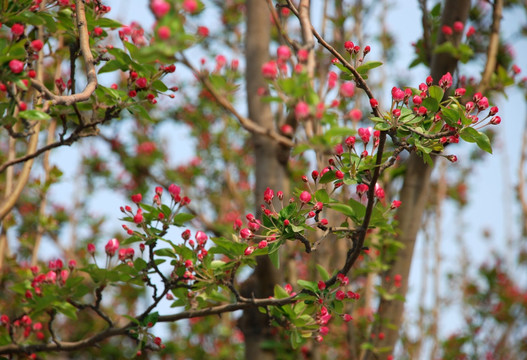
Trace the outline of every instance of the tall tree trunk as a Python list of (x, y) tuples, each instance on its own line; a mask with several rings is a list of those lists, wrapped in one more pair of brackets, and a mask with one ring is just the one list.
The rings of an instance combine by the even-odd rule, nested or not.
[[(428, 192), (431, 172), (433, 167), (428, 165), (413, 152), (409, 158), (400, 197), (402, 204), (396, 213), (399, 224), (398, 229), (398, 240), (404, 244), (404, 248), (400, 252), (384, 278), (388, 277), (392, 279), (396, 274), (401, 275), (403, 282), (396, 292), (404, 297), (407, 293), (408, 287), (408, 281), (417, 234), (420, 228), (422, 217), (428, 197)], [(373, 342), (376, 348), (394, 348), (399, 336), (399, 331), (403, 320), (404, 302), (397, 300), (391, 300), (381, 299), (377, 313), (379, 320), (372, 331), (375, 335), (383, 331), (385, 337), (381, 341), (377, 336)], [(452, 26), (455, 21), (466, 22), (470, 8), (470, 0), (444, 0), (441, 25), (447, 25)], [(447, 53), (433, 54), (431, 65), (431, 74), (436, 84), (446, 72), (454, 72), (458, 61)], [(363, 359), (385, 359), (390, 353), (377, 354), (374, 358), (373, 352), (367, 351)], [(445, 42), (445, 38), (441, 32), (438, 38), (438, 44)], [(459, 37), (453, 40), (456, 44), (460, 41)]]
[[(271, 129), (275, 126), (272, 112), (268, 104), (262, 102), (257, 89), (267, 86), (261, 72), (261, 67), (268, 59), (270, 36), (270, 13), (266, 1), (260, 0), (248, 0), (246, 9), (247, 17), (246, 42), (246, 75), (248, 110), (249, 118), (262, 126)], [(282, 190), (287, 195), (289, 187), (285, 171), (289, 150), (279, 146), (268, 137), (254, 134), (252, 138), (252, 142), (255, 161), (255, 185), (254, 194), (256, 210), (258, 215), (260, 205), (263, 201), (263, 194), (268, 186), (275, 191)], [(269, 319), (255, 308), (244, 311), (239, 323), (245, 338), (245, 358), (253, 360), (274, 359), (274, 351), (261, 349), (262, 342), (271, 337)], [(267, 256), (257, 258), (257, 265), (254, 272), (242, 287), (242, 295), (249, 297), (254, 296), (260, 298), (272, 295), (274, 286), (280, 279), (278, 271), (274, 267)]]

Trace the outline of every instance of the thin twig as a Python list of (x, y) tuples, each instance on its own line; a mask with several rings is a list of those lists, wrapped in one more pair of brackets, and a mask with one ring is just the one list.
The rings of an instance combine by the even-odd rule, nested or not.
[(206, 76), (195, 68), (192, 65), (182, 53), (180, 62), (187, 66), (190, 70), (191, 69), (199, 80), (221, 106), (237, 118), (242, 127), (252, 133), (266, 136), (274, 140), (278, 143), (290, 147), (294, 147), (294, 142), (288, 137), (280, 134), (273, 130), (261, 126), (249, 119), (241, 115), (228, 100), (216, 91)]

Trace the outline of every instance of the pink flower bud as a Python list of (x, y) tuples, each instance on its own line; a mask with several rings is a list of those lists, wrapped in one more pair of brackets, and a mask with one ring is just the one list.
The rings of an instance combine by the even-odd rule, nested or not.
[(393, 110), (392, 113), (395, 118), (399, 118), (401, 114), (401, 110), (397, 108)]
[(342, 171), (338, 170), (335, 173), (336, 178), (341, 180), (342, 179), (344, 178), (344, 173)]
[(164, 16), (170, 9), (170, 4), (166, 2), (163, 0), (152, 0), (151, 5), (151, 7), (152, 11), (157, 18), (160, 18)]
[(311, 195), (308, 191), (304, 191), (300, 194), (299, 198), (302, 203), (306, 203), (310, 201), (311, 201), (312, 196)]
[(468, 38), (475, 34), (476, 31), (474, 27), (472, 26), (470, 26), (467, 31), (466, 36)]
[(89, 254), (93, 256), (96, 250), (95, 245), (93, 243), (89, 243), (87, 246), (87, 250)]
[(266, 240), (263, 240), (259, 242), (258, 247), (259, 249), (263, 249), (263, 248), (267, 247), (268, 243)]
[(323, 290), (326, 288), (326, 285), (324, 281), (320, 280), (318, 283), (318, 289), (322, 291)]
[(113, 256), (118, 249), (120, 244), (119, 245), (119, 241), (115, 238), (113, 238), (109, 240), (105, 246), (105, 251), (108, 256), (113, 257)]
[(286, 61), (287, 59), (288, 61), (291, 55), (291, 51), (289, 47), (284, 45), (282, 45), (278, 47), (277, 51), (277, 55), (278, 59)]
[(404, 91), (396, 87), (393, 87), (391, 91), (393, 101), (398, 102), (404, 100), (405, 95)]
[(490, 120), (490, 124), (495, 125), (499, 125), (501, 122), (501, 117), (499, 116), (495, 116)]
[(465, 95), (466, 91), (466, 89), (464, 88), (457, 88), (455, 91), (454, 96), (456, 97), (460, 97)]
[(9, 62), (9, 67), (12, 73), (13, 72), (14, 74), (18, 74), (22, 72), (24, 68), (25, 64), (25, 63), (19, 60), (14, 59)]
[(391, 209), (394, 209), (399, 208), (402, 203), (401, 201), (397, 200), (393, 200), (391, 204)]
[(263, 76), (268, 79), (274, 79), (278, 76), (278, 71), (277, 66), (275, 61), (270, 61), (262, 65), (261, 71)]
[(374, 98), (373, 98), (369, 100), (370, 104), (371, 107), (373, 108), (377, 108), (378, 106), (378, 101)]
[(16, 37), (18, 37), (24, 34), (25, 30), (24, 25), (23, 25), (19, 23), (15, 23), (11, 28), (11, 33)]
[(309, 105), (306, 103), (302, 101), (301, 101), (297, 103), (295, 107), (295, 116), (297, 120), (301, 120), (306, 118), (309, 116), (310, 112)]
[(445, 26), (442, 26), (441, 30), (444, 35), (449, 36), (453, 34), (453, 31), (451, 27), (447, 25), (443, 25)]
[(142, 196), (139, 192), (138, 194), (132, 195), (131, 198), (132, 201), (137, 204), (141, 202), (142, 198)]
[(354, 95), (355, 87), (354, 83), (350, 82), (346, 82), (341, 85), (339, 92), (342, 97), (351, 97)]
[(199, 246), (204, 246), (208, 239), (208, 236), (202, 231), (197, 231), (195, 235), (195, 238)]
[(347, 52), (350, 53), (353, 51), (355, 46), (353, 42), (349, 41), (347, 41), (344, 43), (344, 47)]
[(458, 33), (462, 33), (464, 29), (464, 25), (463, 22), (459, 21), (455, 21), (457, 22), (454, 22), (453, 27), (454, 32)]
[(413, 103), (416, 105), (421, 105), (422, 103), (422, 99), (419, 95), (415, 95), (412, 99)]
[(254, 247), (250, 246), (246, 248), (244, 252), (244, 255), (248, 256), (252, 254), (254, 251), (255, 250)]
[(489, 112), (489, 116), (492, 116), (496, 114), (496, 112), (497, 114), (499, 110), (497, 106), (493, 106), (493, 108), (492, 106)]
[(253, 235), (250, 229), (246, 228), (244, 228), (240, 230), (240, 237), (245, 240), (246, 240), (252, 237)]
[(147, 87), (147, 82), (146, 78), (142, 77), (136, 80), (136, 84), (138, 88), (142, 89)]

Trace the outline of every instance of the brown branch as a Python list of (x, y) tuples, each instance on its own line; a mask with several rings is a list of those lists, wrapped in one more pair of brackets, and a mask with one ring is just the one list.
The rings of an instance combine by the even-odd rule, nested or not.
[[(7, 355), (24, 354), (40, 352), (70, 352), (93, 346), (114, 336), (127, 335), (132, 328), (136, 326), (136, 322), (129, 322), (128, 324), (117, 328), (111, 327), (86, 339), (74, 342), (67, 342), (57, 341), (53, 343), (28, 345), (12, 344), (0, 346), (0, 355)], [(174, 322), (179, 320), (219, 314), (256, 307), (279, 306), (290, 304), (297, 301), (296, 295), (280, 299), (271, 298), (253, 299), (244, 298), (240, 296), (240, 302), (233, 304), (226, 304), (199, 310), (184, 311), (176, 314), (159, 316), (158, 322)]]
[(94, 59), (91, 50), (89, 43), (89, 36), (85, 11), (85, 4), (83, 0), (75, 0), (76, 14), (76, 22), (79, 33), (79, 41), (81, 53), (85, 64), (86, 70), (87, 83), (85, 89), (81, 92), (77, 94), (65, 95), (56, 95), (48, 89), (47, 89), (43, 83), (37, 80), (32, 81), (31, 86), (41, 92), (45, 98), (51, 100), (51, 105), (66, 105), (68, 106), (78, 102), (82, 102), (88, 100), (95, 90), (97, 86), (97, 78)]
[(483, 73), (481, 81), (478, 86), (477, 90), (480, 92), (485, 92), (490, 85), (491, 77), (494, 72), (496, 68), (497, 61), (497, 57), (499, 45), (499, 38), (500, 24), (502, 16), (503, 8), (503, 0), (494, 0), (493, 9), (493, 18), (491, 28), (491, 33), (489, 39), (489, 43), (487, 51), (487, 59)]
[(242, 127), (251, 133), (266, 136), (274, 140), (280, 144), (291, 148), (294, 146), (294, 142), (290, 138), (280, 134), (273, 130), (261, 126), (252, 120), (241, 115), (227, 99), (216, 91), (204, 73), (198, 71), (188, 60), (182, 53), (180, 62), (187, 66), (190, 70), (191, 69), (198, 79), (220, 105), (238, 119), (239, 122)]
[[(22, 163), (33, 159), (41, 154), (54, 148), (66, 145), (69, 146), (71, 145), (79, 139), (85, 137), (94, 136), (98, 134), (95, 130), (97, 125), (107, 121), (107, 117), (105, 119), (97, 121), (96, 122), (77, 127), (74, 131), (68, 138), (59, 140), (53, 143), (44, 146), (36, 150), (36, 143), (35, 147), (30, 149), (26, 155), (20, 157), (6, 162), (0, 166), (0, 174), (4, 171), (9, 167), (18, 163)], [(83, 132), (83, 130), (88, 130), (92, 127), (94, 131), (89, 131)]]

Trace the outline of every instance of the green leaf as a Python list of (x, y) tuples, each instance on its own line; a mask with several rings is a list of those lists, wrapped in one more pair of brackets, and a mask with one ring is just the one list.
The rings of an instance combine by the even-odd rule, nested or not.
[(321, 184), (325, 184), (333, 181), (337, 179), (336, 178), (335, 171), (328, 171), (320, 178), (319, 183)]
[(392, 125), (389, 123), (385, 122), (383, 123), (378, 123), (375, 125), (375, 129), (378, 130), (382, 131), (386, 131), (390, 129), (391, 129)]
[(318, 264), (316, 264), (316, 267), (320, 275), (322, 280), (325, 281), (329, 280), (330, 278), (330, 276), (326, 269), (322, 266)]
[(280, 251), (275, 251), (271, 252), (271, 249), (269, 249), (269, 253), (268, 255), (272, 264), (274, 265), (276, 269), (279, 269), (280, 267)]
[(492, 149), (490, 141), (486, 134), (478, 131), (471, 127), (467, 127), (460, 131), (460, 136), (463, 140), (468, 142), (477, 144), (479, 148), (489, 153), (492, 153)]
[(156, 249), (153, 253), (157, 256), (162, 256), (166, 257), (177, 258), (176, 255), (172, 249), (164, 248), (160, 249)]
[(297, 204), (293, 202), (286, 207), (282, 209), (279, 213), (280, 217), (285, 220), (286, 219), (290, 218), (296, 211), (297, 207)]
[(109, 60), (106, 64), (99, 69), (98, 74), (106, 73), (108, 72), (112, 72), (118, 70), (126, 71), (129, 67), (127, 65), (117, 60)]
[(334, 203), (336, 204), (331, 204), (327, 206), (329, 207), (344, 214), (345, 215), (351, 217), (355, 216), (355, 214), (353, 210), (350, 206), (344, 204), (338, 203)]
[(160, 80), (156, 80), (152, 83), (152, 87), (156, 90), (160, 92), (164, 92), (168, 91), (168, 87)]
[(442, 117), (448, 125), (455, 127), (459, 126), (457, 123), (460, 118), (458, 111), (457, 111), (453, 109), (442, 107), (441, 110), (443, 116)]
[(321, 202), (324, 203), (329, 203), (330, 199), (328, 194), (326, 190), (324, 189), (320, 189), (315, 192), (314, 196), (316, 200)]
[(179, 213), (174, 216), (173, 224), (177, 226), (184, 226), (184, 222), (185, 223), (193, 219), (194, 219), (195, 215), (187, 213)]
[(308, 281), (300, 279), (300, 280), (297, 281), (298, 285), (314, 292), (318, 292), (319, 291), (317, 283), (312, 281)]
[(106, 18), (100, 18), (95, 21), (94, 24), (95, 25), (100, 27), (117, 29), (122, 27), (122, 24), (119, 22), (112, 19)]
[(439, 103), (442, 101), (444, 94), (444, 92), (442, 88), (436, 85), (432, 86), (431, 86), (428, 90), (430, 97), (434, 99)]
[(439, 102), (434, 98), (430, 97), (424, 99), (422, 104), (428, 111), (428, 113), (436, 113), (439, 108)]
[(274, 290), (274, 297), (277, 299), (288, 298), (289, 296), (289, 295), (286, 290), (279, 285), (275, 285)]
[(369, 61), (358, 67), (356, 69), (361, 75), (366, 73), (370, 70), (378, 67), (382, 65), (383, 65), (383, 63), (378, 61)]
[(63, 314), (69, 318), (73, 320), (77, 320), (77, 310), (74, 306), (69, 303), (65, 302), (60, 302), (54, 306), (58, 312), (62, 313)]
[(332, 64), (334, 65), (338, 68), (343, 72), (349, 74), (351, 74), (351, 71), (345, 67), (345, 66), (338, 62), (336, 62)]
[(19, 116), (27, 120), (47, 120), (51, 119), (50, 115), (44, 112), (39, 110), (34, 109), (32, 110), (27, 110), (19, 112)]

